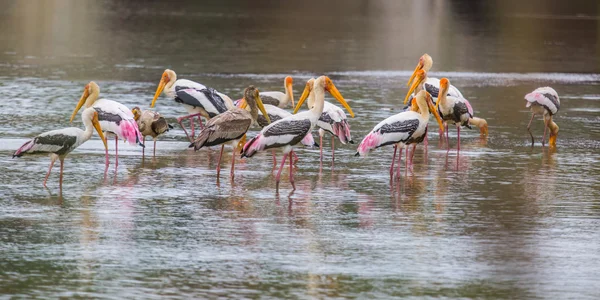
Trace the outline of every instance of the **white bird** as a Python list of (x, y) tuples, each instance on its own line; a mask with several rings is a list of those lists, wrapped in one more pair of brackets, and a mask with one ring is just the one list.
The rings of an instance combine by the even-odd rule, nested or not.
[[(286, 160), (286, 157), (289, 153), (290, 165), (290, 182), (295, 190), (292, 163), (292, 155), (294, 147), (315, 127), (317, 122), (323, 111), (324, 105), (324, 92), (328, 91), (354, 116), (353, 112), (333, 83), (327, 76), (320, 76), (315, 82), (313, 91), (315, 99), (315, 104), (309, 111), (305, 111), (282, 119), (264, 127), (260, 133), (245, 144), (242, 151), (242, 157), (251, 157), (259, 151), (272, 148), (281, 148), (284, 155), (278, 172), (276, 178), (276, 185), (278, 189), (282, 169)], [(303, 101), (299, 101), (296, 106), (297, 110), (303, 103)]]
[[(409, 90), (405, 98), (404, 104), (407, 105), (407, 102), (417, 93), (422, 89), (426, 90), (432, 97), (435, 104), (439, 95), (440, 83), (439, 78), (425, 77), (423, 85), (420, 89), (414, 90)], [(424, 70), (426, 75), (431, 68), (433, 64), (432, 58), (427, 54), (423, 54), (425, 55), (421, 56), (417, 65), (407, 84), (410, 87), (416, 77), (419, 70)], [(453, 97), (464, 98), (461, 92), (454, 86), (450, 84), (447, 94), (448, 95)]]
[[(323, 111), (316, 124), (319, 128), (320, 146), (320, 163), (322, 167), (323, 155), (323, 137), (326, 131), (332, 135), (331, 145), (332, 149), (332, 166), (335, 158), (335, 136), (339, 139), (342, 144), (350, 143), (353, 144), (350, 131), (350, 126), (347, 121), (347, 117), (343, 110), (330, 102), (325, 101)], [(311, 93), (314, 85), (314, 78), (312, 78), (307, 81), (305, 89), (309, 93)], [(308, 108), (311, 108), (314, 104), (314, 97), (309, 97), (307, 103)], [(304, 98), (308, 97), (308, 93), (304, 92), (299, 101), (304, 101)], [(299, 109), (297, 108), (294, 113)]]
[(99, 113), (93, 108), (86, 108), (82, 114), (82, 119), (85, 126), (85, 130), (73, 127), (49, 131), (41, 134), (23, 144), (19, 149), (14, 152), (13, 157), (19, 157), (24, 155), (45, 154), (50, 154), (51, 162), (47, 173), (43, 182), (44, 187), (54, 164), (58, 158), (60, 161), (60, 176), (59, 185), (62, 189), (64, 161), (65, 156), (91, 138), (94, 127), (103, 142), (105, 149), (107, 149), (107, 142), (102, 132), (103, 131), (99, 122)]
[(285, 93), (278, 91), (268, 91), (260, 92), (260, 96), (263, 101), (265, 105), (271, 105), (276, 106), (280, 108), (286, 108), (290, 103), (293, 108), (295, 106), (293, 94), (293, 80), (291, 76), (286, 76), (284, 80), (284, 85)]
[[(92, 107), (98, 112), (98, 118), (103, 131), (107, 133), (115, 134), (115, 166), (118, 166), (118, 140), (122, 139), (131, 144), (138, 144), (143, 147), (146, 147), (141, 142), (143, 138), (139, 130), (138, 126), (130, 109), (118, 102), (106, 99), (98, 99), (100, 91), (99, 85), (92, 81), (85, 86), (84, 91), (70, 119), (71, 123), (79, 110), (85, 105), (86, 109)], [(109, 163), (108, 152), (106, 148), (105, 157), (105, 164), (108, 168)]]
[[(215, 116), (220, 114), (234, 107), (233, 103), (230, 97), (211, 88), (196, 82), (184, 79), (177, 79), (176, 73), (170, 69), (166, 69), (163, 73), (150, 107), (154, 107), (156, 100), (164, 90), (166, 96), (173, 99), (177, 102), (183, 104), (189, 115), (177, 118), (178, 122), (183, 129), (191, 143), (193, 142), (195, 134), (194, 127), (194, 117), (197, 117), (201, 128), (203, 127), (201, 116), (208, 120)], [(186, 119), (190, 119), (191, 137), (181, 122)]]
[(553, 122), (552, 117), (557, 113), (560, 108), (560, 101), (557, 93), (552, 87), (540, 87), (525, 96), (526, 103), (526, 107), (530, 107), (532, 114), (530, 121), (527, 127), (528, 132), (530, 133), (533, 147), (534, 141), (534, 137), (530, 130), (531, 124), (535, 115), (542, 115), (544, 119), (544, 133), (542, 141), (543, 146), (545, 143), (546, 129), (550, 129), (549, 145), (552, 147), (556, 147), (556, 139), (558, 134), (559, 128), (557, 124)]
[[(387, 118), (376, 125), (370, 133), (362, 140), (357, 149), (356, 156), (366, 156), (371, 150), (388, 145), (395, 145), (394, 155), (392, 159), (390, 170), (390, 176), (393, 177), (394, 162), (397, 150), (400, 148), (400, 153), (398, 159), (398, 164), (397, 175), (399, 177), (402, 149), (408, 145), (422, 142), (427, 132), (427, 127), (429, 120), (430, 112), (432, 112), (440, 125), (440, 129), (443, 133), (443, 128), (441, 125), (441, 120), (434, 106), (430, 95), (425, 91), (420, 91), (416, 97), (416, 103), (419, 109), (419, 113), (411, 110), (402, 112)], [(409, 160), (407, 156), (406, 163), (408, 167)]]

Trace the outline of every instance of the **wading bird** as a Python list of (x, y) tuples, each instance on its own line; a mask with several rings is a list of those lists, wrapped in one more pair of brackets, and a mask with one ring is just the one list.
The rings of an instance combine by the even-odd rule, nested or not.
[[(105, 99), (98, 99), (100, 90), (99, 85), (92, 81), (85, 86), (84, 91), (70, 119), (71, 123), (79, 110), (85, 105), (86, 108), (94, 108), (98, 113), (98, 118), (103, 131), (107, 133), (115, 134), (115, 166), (118, 166), (118, 140), (122, 139), (131, 144), (138, 143), (140, 146), (145, 147), (141, 142), (142, 138), (132, 112), (126, 106), (116, 101)], [(109, 163), (108, 152), (106, 148), (106, 155), (105, 164), (108, 168)]]
[[(267, 115), (258, 91), (253, 85), (244, 90), (244, 101), (250, 107), (250, 111), (238, 107), (234, 107), (223, 113), (216, 116), (208, 121), (205, 128), (201, 130), (196, 140), (191, 143), (189, 147), (198, 150), (203, 147), (208, 146), (222, 145), (217, 165), (217, 178), (220, 173), (220, 164), (224, 149), (225, 143), (230, 142), (233, 148), (232, 162), (230, 176), (234, 178), (235, 155), (237, 152), (239, 142), (245, 135), (252, 123), (255, 122), (258, 116), (258, 110), (261, 110), (264, 115)], [(267, 121), (270, 122), (270, 120), (267, 116)]]
[(483, 135), (488, 135), (488, 129), (487, 122), (483, 119), (473, 117), (473, 110), (468, 100), (463, 98), (448, 96), (446, 95), (450, 85), (449, 79), (443, 77), (440, 81), (440, 94), (436, 103), (436, 109), (440, 115), (445, 124), (446, 136), (446, 142), (449, 151), (448, 123), (452, 123), (456, 125), (457, 129), (458, 144), (457, 145), (457, 151), (460, 151), (460, 127), (463, 126), (469, 128), (471, 124), (477, 125), (480, 129), (480, 133)]
[(85, 130), (73, 127), (50, 131), (41, 134), (23, 144), (19, 149), (14, 152), (13, 157), (19, 157), (24, 155), (45, 154), (50, 154), (51, 162), (47, 173), (42, 184), (45, 186), (54, 164), (58, 158), (60, 161), (60, 176), (59, 185), (62, 189), (64, 161), (65, 156), (91, 138), (94, 127), (103, 143), (106, 150), (107, 148), (107, 142), (103, 135), (101, 126), (98, 119), (99, 113), (93, 108), (86, 108), (82, 114), (82, 119), (85, 126)]
[[(177, 121), (183, 129), (191, 143), (194, 139), (195, 134), (194, 125), (194, 117), (197, 117), (201, 128), (204, 127), (201, 120), (201, 116), (208, 120), (234, 107), (233, 103), (230, 97), (215, 90), (215, 89), (208, 87), (196, 82), (184, 79), (177, 79), (176, 73), (170, 69), (166, 69), (163, 73), (150, 107), (154, 107), (156, 100), (164, 90), (166, 96), (173, 99), (178, 103), (183, 104), (189, 115), (177, 118)], [(181, 122), (186, 119), (190, 119), (191, 137)]]
[(293, 80), (291, 76), (286, 76), (284, 80), (284, 85), (285, 93), (278, 91), (270, 91), (260, 92), (260, 96), (265, 105), (271, 105), (276, 106), (280, 108), (286, 108), (290, 103), (293, 108), (295, 106), (294, 102), (293, 91)]
[[(160, 115), (160, 113), (154, 111), (148, 110), (141, 111), (140, 107), (135, 107), (131, 110), (138, 125), (139, 130), (143, 137), (143, 141), (144, 145), (146, 136), (151, 136), (154, 142), (153, 155), (155, 157), (156, 149), (156, 145), (157, 137), (173, 128), (173, 126), (167, 123), (166, 119)], [(143, 150), (143, 157), (145, 154), (145, 147)]]
[[(349, 123), (348, 124), (346, 115), (343, 110), (335, 105), (325, 101), (323, 111), (316, 124), (319, 129), (319, 134), (320, 140), (319, 144), (320, 152), (320, 163), (322, 166), (323, 156), (323, 137), (326, 131), (332, 135), (331, 141), (332, 153), (332, 166), (335, 158), (335, 136), (339, 139), (342, 144), (353, 143), (351, 136)], [(304, 101), (307, 96), (308, 98), (307, 105), (309, 109), (314, 106), (315, 98), (307, 95), (312, 92), (315, 80), (313, 77), (307, 81), (305, 89), (299, 101)], [(294, 110), (295, 114), (299, 107)]]
[[(434, 103), (436, 102), (438, 97), (440, 86), (440, 80), (436, 78), (425, 77), (423, 84), (420, 89), (414, 90), (415, 95), (422, 89), (426, 90), (433, 98)], [(417, 65), (407, 84), (409, 88), (417, 76), (419, 70), (424, 70), (426, 75), (431, 68), (433, 63), (432, 57), (427, 54), (423, 54), (425, 55), (421, 56)], [(450, 85), (448, 91), (448, 95), (454, 97), (464, 98), (461, 92), (454, 86)], [(411, 95), (414, 96), (413, 91), (409, 91), (405, 98), (404, 104), (406, 105)]]
[(559, 128), (557, 124), (552, 121), (553, 115), (557, 113), (560, 107), (560, 101), (557, 93), (552, 87), (540, 87), (525, 96), (526, 103), (526, 107), (530, 107), (532, 114), (530, 121), (527, 127), (527, 129), (530, 134), (532, 142), (532, 147), (534, 144), (534, 138), (531, 132), (530, 127), (535, 115), (542, 115), (544, 120), (544, 133), (542, 141), (542, 145), (545, 146), (546, 129), (550, 130), (549, 144), (551, 147), (555, 147)]
[[(422, 142), (427, 132), (427, 127), (429, 120), (430, 112), (433, 113), (440, 127), (440, 131), (443, 131), (442, 122), (440, 117), (433, 104), (431, 96), (425, 91), (420, 91), (416, 97), (416, 103), (419, 108), (419, 112), (411, 111), (405, 111), (387, 118), (375, 126), (371, 132), (364, 138), (358, 147), (356, 156), (366, 156), (371, 150), (388, 145), (396, 145), (390, 169), (390, 176), (393, 177), (394, 162), (397, 150), (400, 149), (398, 159), (397, 175), (399, 177), (402, 149), (408, 145)], [(407, 168), (409, 161), (408, 156), (406, 162)], [(414, 154), (414, 145), (413, 147), (413, 156)]]
[[(293, 148), (315, 127), (317, 122), (323, 111), (325, 91), (330, 92), (349, 112), (353, 117), (354, 115), (350, 107), (344, 99), (331, 80), (325, 76), (320, 76), (314, 83), (315, 104), (309, 111), (305, 111), (282, 119), (264, 127), (260, 133), (245, 144), (242, 151), (242, 157), (252, 157), (256, 152), (273, 148), (281, 148), (284, 155), (276, 177), (276, 188), (278, 189), (280, 180), (280, 176), (287, 157), (289, 154), (290, 170), (290, 181), (294, 190), (295, 186), (293, 177), (292, 158)], [(297, 103), (295, 110), (299, 109), (303, 103), (304, 99)], [(305, 89), (304, 93), (309, 92)]]

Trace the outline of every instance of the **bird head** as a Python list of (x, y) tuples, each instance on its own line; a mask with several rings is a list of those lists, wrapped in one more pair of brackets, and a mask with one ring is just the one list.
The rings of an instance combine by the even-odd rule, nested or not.
[(172, 82), (176, 82), (176, 73), (170, 69), (166, 69), (163, 73), (161, 77), (161, 79), (157, 88), (153, 99), (151, 103), (151, 107), (154, 107), (155, 103), (157, 99), (163, 91), (166, 85)]

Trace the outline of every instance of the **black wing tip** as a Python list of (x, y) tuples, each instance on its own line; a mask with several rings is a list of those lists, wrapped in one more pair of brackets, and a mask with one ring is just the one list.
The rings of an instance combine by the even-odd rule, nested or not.
[(167, 124), (169, 130), (172, 129), (174, 129), (174, 126), (170, 124)]
[(142, 147), (143, 148), (145, 148), (145, 145), (140, 142), (138, 142), (138, 145)]
[(320, 147), (320, 145), (319, 144), (315, 142), (313, 145), (315, 147)]
[(347, 141), (351, 144), (352, 144), (356, 143), (352, 140)]
[(357, 157), (361, 156), (360, 155), (359, 151), (358, 153), (357, 151), (354, 156)]

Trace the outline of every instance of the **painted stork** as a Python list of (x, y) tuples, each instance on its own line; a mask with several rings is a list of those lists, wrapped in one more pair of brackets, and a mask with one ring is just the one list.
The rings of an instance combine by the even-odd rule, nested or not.
[[(332, 166), (335, 158), (335, 136), (339, 139), (342, 144), (354, 143), (351, 137), (350, 129), (350, 125), (348, 124), (346, 115), (342, 109), (329, 102), (325, 101), (323, 111), (317, 122), (316, 126), (319, 127), (320, 149), (320, 164), (322, 167), (323, 155), (323, 137), (326, 131), (332, 135), (331, 143), (332, 151)], [(307, 105), (309, 109), (314, 106), (314, 97), (308, 97), (313, 89), (315, 79), (312, 78), (307, 81), (305, 89), (299, 101), (303, 101), (307, 96), (308, 98)], [(299, 107), (294, 110), (295, 114), (299, 108)]]
[[(259, 151), (274, 148), (281, 148), (284, 155), (276, 177), (276, 188), (278, 189), (280, 180), (280, 176), (287, 157), (289, 154), (290, 172), (290, 182), (295, 190), (292, 163), (292, 155), (294, 147), (315, 127), (317, 122), (323, 111), (325, 91), (329, 92), (354, 116), (353, 112), (348, 104), (344, 99), (331, 80), (325, 76), (321, 76), (315, 80), (313, 92), (315, 98), (315, 104), (309, 111), (305, 111), (282, 119), (264, 127), (260, 133), (245, 144), (242, 150), (242, 157), (251, 157)], [(303, 99), (296, 104), (296, 111), (303, 103)]]
[[(187, 116), (177, 118), (177, 121), (183, 129), (191, 143), (194, 139), (195, 134), (194, 127), (194, 117), (197, 117), (202, 129), (203, 126), (200, 116), (208, 120), (234, 107), (233, 103), (230, 97), (211, 88), (196, 82), (184, 79), (177, 79), (176, 73), (170, 69), (166, 69), (163, 73), (150, 107), (154, 107), (156, 100), (164, 90), (166, 96), (173, 99), (184, 106), (188, 112)], [(186, 119), (190, 119), (191, 137), (181, 122)]]
[(449, 151), (448, 123), (452, 123), (456, 125), (457, 129), (457, 136), (458, 140), (457, 145), (457, 151), (460, 151), (460, 127), (463, 126), (471, 129), (471, 124), (479, 126), (482, 135), (488, 135), (488, 129), (487, 122), (483, 119), (479, 118), (473, 121), (473, 110), (468, 100), (461, 98), (446, 95), (450, 85), (449, 79), (443, 77), (440, 81), (440, 94), (437, 102), (436, 103), (436, 109), (440, 115), (445, 124), (446, 136), (446, 141)]
[[(156, 145), (157, 137), (173, 128), (173, 126), (167, 123), (166, 119), (157, 112), (149, 110), (142, 111), (139, 107), (135, 107), (131, 110), (138, 125), (139, 130), (143, 137), (143, 141), (144, 145), (146, 136), (152, 136), (154, 143), (153, 156), (155, 156), (156, 150)], [(143, 150), (143, 157), (145, 154), (145, 147)]]
[(535, 115), (542, 115), (544, 120), (544, 133), (542, 141), (542, 145), (545, 146), (546, 129), (550, 130), (549, 144), (552, 148), (556, 146), (556, 139), (558, 134), (559, 128), (557, 124), (552, 121), (553, 115), (557, 113), (560, 107), (560, 101), (557, 93), (552, 87), (540, 87), (525, 96), (526, 103), (526, 107), (529, 107), (532, 114), (530, 121), (527, 127), (527, 129), (531, 137), (533, 147), (534, 143), (534, 138), (530, 128), (532, 122)]
[(260, 92), (260, 96), (264, 104), (267, 105), (267, 104), (279, 107), (280, 108), (286, 108), (290, 102), (292, 107), (295, 106), (293, 94), (293, 80), (291, 76), (286, 76), (284, 80), (284, 85), (285, 93), (278, 91), (270, 91)]
[(24, 155), (45, 154), (50, 154), (51, 162), (47, 173), (43, 182), (43, 186), (46, 187), (46, 183), (56, 159), (60, 159), (60, 176), (59, 185), (62, 189), (64, 161), (65, 156), (92, 137), (93, 129), (96, 130), (104, 145), (107, 150), (107, 142), (103, 134), (99, 119), (99, 113), (93, 108), (86, 108), (82, 114), (82, 119), (85, 126), (85, 130), (73, 127), (49, 131), (41, 134), (23, 144), (19, 149), (14, 152), (13, 157), (20, 157)]
[[(142, 137), (132, 112), (127, 107), (120, 103), (112, 100), (104, 99), (98, 99), (100, 91), (99, 85), (92, 81), (85, 86), (84, 91), (73, 112), (69, 122), (72, 122), (79, 110), (84, 106), (87, 108), (93, 107), (98, 113), (98, 118), (103, 131), (107, 133), (111, 133), (115, 135), (115, 166), (118, 166), (118, 140), (122, 139), (131, 144), (138, 144), (143, 147), (146, 147), (141, 143)], [(106, 148), (106, 155), (105, 164), (107, 168), (109, 164), (108, 151)]]
[[(425, 55), (421, 56), (417, 65), (407, 84), (410, 87), (417, 75), (419, 70), (424, 70), (426, 75), (431, 68), (433, 64), (432, 58), (427, 54), (423, 54)], [(433, 98), (434, 103), (436, 103), (438, 97), (440, 86), (440, 80), (436, 78), (429, 77), (425, 77), (422, 89), (425, 89)], [(454, 86), (451, 84), (448, 90), (448, 95), (454, 97), (464, 98), (461, 92)], [(411, 95), (414, 97), (413, 91), (409, 91), (405, 98), (404, 104), (406, 105), (410, 99)], [(420, 88), (419, 90), (414, 90), (415, 94), (419, 92)]]
[[(393, 177), (394, 162), (398, 148), (400, 148), (398, 159), (397, 175), (399, 177), (402, 149), (408, 145), (422, 142), (427, 131), (430, 113), (433, 113), (440, 126), (440, 130), (443, 132), (441, 119), (433, 104), (430, 94), (425, 91), (420, 91), (415, 98), (420, 112), (411, 111), (413, 110), (405, 111), (387, 118), (375, 126), (371, 132), (366, 136), (358, 146), (356, 156), (366, 156), (371, 150), (388, 145), (396, 145), (390, 169), (390, 176)], [(409, 161), (407, 156), (406, 161), (407, 168)]]
[(220, 165), (225, 143), (230, 142), (233, 148), (231, 171), (230, 176), (234, 178), (235, 155), (237, 151), (238, 145), (254, 121), (255, 123), (258, 116), (258, 110), (261, 110), (264, 115), (267, 115), (267, 121), (270, 122), (264, 107), (258, 90), (254, 86), (250, 86), (244, 90), (244, 101), (250, 108), (249, 112), (242, 108), (234, 107), (223, 113), (216, 116), (208, 121), (205, 128), (201, 130), (197, 138), (191, 143), (189, 147), (193, 147), (196, 151), (205, 146), (209, 146), (222, 145), (217, 165), (217, 177), (219, 177), (220, 171)]

